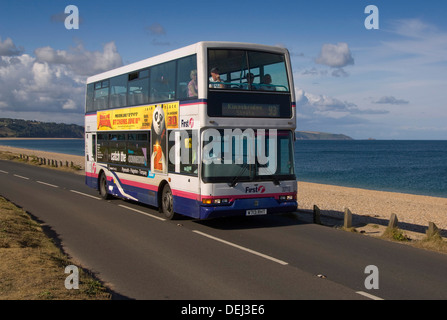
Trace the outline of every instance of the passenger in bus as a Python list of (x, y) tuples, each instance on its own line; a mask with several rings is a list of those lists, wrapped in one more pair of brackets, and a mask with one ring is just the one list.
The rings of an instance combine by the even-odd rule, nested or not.
[(188, 97), (197, 97), (198, 95), (197, 91), (198, 87), (197, 82), (197, 69), (196, 71), (195, 69), (191, 71), (190, 76), (191, 80), (188, 84)]
[(166, 76), (162, 75), (158, 77), (157, 77), (153, 84), (152, 91), (152, 97), (156, 100), (164, 100), (171, 99), (172, 97), (169, 83), (169, 79)]
[(247, 83), (242, 84), (241, 88), (247, 90), (256, 90), (257, 88), (255, 84), (253, 84), (254, 78), (254, 77), (253, 73), (248, 73), (246, 76)]
[(211, 76), (209, 79), (210, 84), (209, 85), (210, 88), (224, 88), (224, 85), (220, 77), (220, 73), (218, 68), (216, 67), (215, 67), (211, 69)]
[(264, 74), (263, 80), (260, 87), (261, 90), (272, 91), (276, 91), (276, 90), (275, 86), (271, 84), (272, 82), (271, 76), (270, 74), (266, 74), (265, 76)]

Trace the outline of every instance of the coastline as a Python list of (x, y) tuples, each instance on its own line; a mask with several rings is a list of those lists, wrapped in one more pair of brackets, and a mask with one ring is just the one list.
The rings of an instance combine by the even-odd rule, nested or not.
[(84, 174), (85, 163), (85, 159), (83, 156), (79, 156), (68, 154), (50, 152), (37, 150), (20, 148), (0, 145), (0, 152), (8, 152), (12, 154), (22, 154), (30, 156), (35, 156), (41, 158), (43, 158), (65, 162), (66, 161), (70, 162), (72, 161), (74, 165), (80, 166), (82, 169), (82, 174)]
[[(304, 215), (312, 213), (314, 204), (319, 207), (323, 216), (339, 220), (343, 223), (343, 216), (345, 208), (349, 208), (353, 215), (353, 227), (372, 223), (386, 226), (392, 213), (397, 215), (399, 222), (399, 227), (406, 230), (420, 232), (425, 232), (429, 222), (434, 222), (438, 228), (447, 231), (447, 198), (417, 195), (403, 193), (379, 191), (298, 181), (298, 215)], [(0, 145), (0, 152), (8, 152), (14, 154), (22, 154), (61, 161), (65, 164), (65, 161), (72, 162), (82, 168), (78, 174), (84, 174), (85, 158), (81, 156), (19, 148)]]

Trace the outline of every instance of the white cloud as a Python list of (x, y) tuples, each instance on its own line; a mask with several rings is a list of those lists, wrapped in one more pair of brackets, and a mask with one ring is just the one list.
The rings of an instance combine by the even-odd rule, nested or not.
[(35, 62), (32, 67), (32, 72), (34, 80), (36, 87), (40, 88), (44, 88), (49, 86), (52, 79), (52, 73), (47, 63), (43, 63)]
[(67, 110), (76, 110), (76, 102), (74, 100), (70, 99), (69, 99), (63, 104), (62, 109)]
[(54, 121), (66, 118), (65, 122), (83, 124), (85, 97), (85, 83), (87, 76), (106, 71), (122, 65), (122, 60), (114, 43), (110, 42), (104, 45), (102, 51), (88, 51), (82, 45), (66, 50), (57, 50), (50, 47), (39, 48), (35, 50), (36, 57), (25, 54), (6, 56), (0, 57), (0, 107), (2, 111), (2, 116), (17, 117), (28, 119), (37, 119), (41, 121)]
[(63, 50), (56, 50), (50, 47), (39, 48), (35, 50), (37, 61), (44, 62), (51, 64), (58, 64), (66, 66), (78, 75), (91, 75), (122, 66), (122, 58), (118, 52), (114, 42), (110, 42), (105, 44), (102, 52), (98, 51), (87, 51), (80, 43), (78, 46), (67, 51)]
[(318, 95), (310, 93), (305, 92), (298, 88), (296, 98), (297, 102), (297, 106), (305, 108), (309, 112), (315, 114), (324, 114), (331, 117), (337, 118), (343, 115), (376, 114), (385, 114), (389, 112), (385, 110), (365, 109), (359, 108), (355, 103), (344, 101), (338, 99), (333, 97), (329, 97), (325, 95)]
[(347, 43), (342, 42), (337, 44), (323, 44), (319, 57), (315, 61), (316, 63), (325, 65), (336, 68), (341, 68), (350, 65), (354, 64), (354, 60), (352, 56), (351, 52)]
[(2, 43), (2, 40), (0, 36), (0, 56), (14, 56), (19, 55), (24, 51), (23, 48), (24, 47), (17, 48), (16, 46), (10, 38), (6, 38)]
[(395, 20), (391, 22), (392, 28), (392, 32), (398, 34), (402, 36), (413, 38), (426, 38), (428, 34), (433, 34), (438, 32), (438, 29), (434, 25), (428, 24), (419, 19), (414, 18), (412, 19), (401, 19)]
[(367, 131), (370, 126), (374, 126), (375, 124), (373, 119), (377, 116), (385, 115), (389, 113), (387, 110), (383, 110), (371, 108), (361, 108), (355, 103), (322, 94), (315, 94), (307, 92), (301, 89), (296, 89), (296, 98), (297, 120), (298, 130), (323, 131), (323, 132), (342, 133), (354, 137), (363, 137), (369, 135), (363, 131)]
[(403, 54), (406, 63), (412, 63), (418, 65), (427, 65), (428, 63), (447, 62), (447, 32), (444, 30), (440, 30), (434, 25), (426, 23), (419, 19), (402, 19), (391, 22), (392, 28), (388, 31), (398, 36), (398, 38), (392, 41), (386, 41), (383, 43), (385, 47), (390, 49), (394, 52)]

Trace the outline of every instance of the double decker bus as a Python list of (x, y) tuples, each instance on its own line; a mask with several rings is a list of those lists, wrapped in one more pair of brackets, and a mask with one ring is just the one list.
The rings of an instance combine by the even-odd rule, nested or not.
[(294, 169), (294, 133), (296, 126), (296, 113), (293, 81), (289, 54), (286, 48), (244, 43), (207, 41), (198, 43), (87, 78), (85, 128), (86, 185), (98, 190), (103, 199), (113, 196), (144, 203), (156, 207), (169, 219), (182, 215), (200, 219), (238, 215), (250, 216), (295, 211), (297, 207), (297, 187)]

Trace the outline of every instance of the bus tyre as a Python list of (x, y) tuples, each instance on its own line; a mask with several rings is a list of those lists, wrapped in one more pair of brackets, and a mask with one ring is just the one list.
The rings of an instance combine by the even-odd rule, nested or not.
[(101, 173), (99, 179), (99, 192), (102, 199), (106, 200), (110, 199), (110, 196), (107, 191), (107, 178), (105, 174), (103, 173)]
[(161, 208), (163, 213), (166, 217), (167, 219), (171, 220), (175, 218), (176, 214), (174, 213), (173, 204), (173, 197), (171, 189), (169, 185), (170, 184), (165, 184), (162, 191), (161, 200)]

